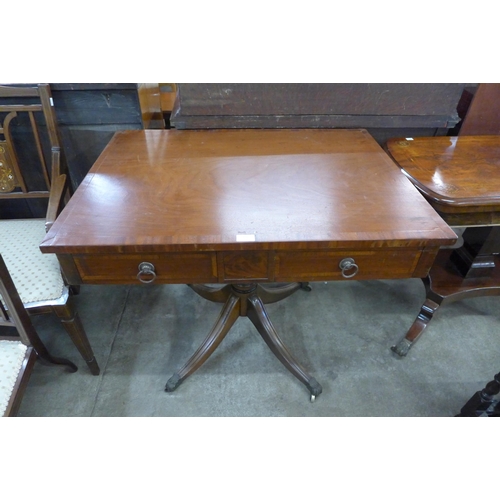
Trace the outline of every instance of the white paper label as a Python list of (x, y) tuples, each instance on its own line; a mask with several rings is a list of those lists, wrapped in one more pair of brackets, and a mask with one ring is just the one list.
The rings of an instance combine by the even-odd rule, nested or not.
[(239, 242), (254, 242), (255, 240), (255, 235), (253, 234), (237, 234), (236, 237), (236, 241)]

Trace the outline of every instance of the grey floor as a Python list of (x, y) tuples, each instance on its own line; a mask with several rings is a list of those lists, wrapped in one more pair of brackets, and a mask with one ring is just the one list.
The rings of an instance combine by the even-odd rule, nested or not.
[(356, 417), (365, 416), (450, 417), (456, 414), (473, 393), (482, 388), (500, 368), (500, 310), (498, 297), (475, 298), (445, 305), (437, 313), (430, 326), (405, 359), (390, 352), (390, 346), (404, 334), (412, 323), (424, 299), (424, 287), (419, 279), (402, 280), (322, 282), (312, 283), (313, 292), (300, 291), (280, 302), (267, 306), (272, 321), (282, 338), (298, 359), (323, 386), (323, 392), (312, 404), (304, 386), (290, 374), (272, 354), (247, 318), (240, 318), (211, 358), (173, 393), (164, 392), (165, 382), (190, 356), (210, 329), (220, 310), (220, 305), (205, 301), (185, 285), (105, 286), (83, 286), (75, 301), (101, 368), (100, 376), (92, 376), (55, 317), (48, 315), (33, 318), (35, 325), (53, 354), (69, 358), (79, 366), (78, 372), (72, 374), (57, 366), (37, 363), (19, 412), (19, 416), (115, 416), (235, 416)]

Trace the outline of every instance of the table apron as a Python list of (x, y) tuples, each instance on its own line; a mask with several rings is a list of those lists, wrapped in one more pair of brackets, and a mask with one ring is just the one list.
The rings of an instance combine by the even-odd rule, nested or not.
[[(353, 279), (357, 280), (370, 279), (388, 279), (422, 277), (426, 275), (439, 249), (401, 248), (303, 250), (284, 251), (280, 250), (222, 251), (109, 254), (104, 253), (69, 255), (58, 255), (69, 284), (137, 284), (141, 282), (139, 278), (147, 278), (158, 284), (218, 283), (319, 281)], [(154, 275), (138, 276), (140, 263), (152, 263)], [(353, 260), (357, 267), (353, 267), (343, 275), (340, 263), (345, 258)]]

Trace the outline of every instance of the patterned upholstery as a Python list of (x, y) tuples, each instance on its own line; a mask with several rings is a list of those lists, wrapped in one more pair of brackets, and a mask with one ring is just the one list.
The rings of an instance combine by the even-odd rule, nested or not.
[(20, 341), (0, 340), (0, 417), (4, 416), (8, 404), (15, 384), (21, 369), (25, 356), (28, 347)]
[(30, 303), (58, 299), (62, 296), (65, 288), (57, 258), (54, 254), (42, 254), (38, 247), (45, 235), (45, 219), (24, 219), (20, 220), (0, 220), (0, 250), (10, 274), (22, 301), (27, 308)]

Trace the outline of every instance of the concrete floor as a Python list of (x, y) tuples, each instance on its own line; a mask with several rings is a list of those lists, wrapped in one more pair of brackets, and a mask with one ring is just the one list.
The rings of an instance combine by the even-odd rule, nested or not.
[(269, 350), (247, 318), (240, 318), (211, 358), (173, 393), (164, 392), (165, 383), (195, 350), (215, 321), (221, 306), (204, 300), (185, 285), (83, 286), (75, 301), (101, 368), (100, 376), (92, 376), (55, 317), (49, 315), (34, 317), (35, 326), (53, 354), (69, 358), (80, 367), (74, 375), (57, 366), (37, 364), (24, 397), (18, 416), (180, 416), (231, 416), (358, 417), (363, 416), (450, 417), (456, 414), (473, 393), (482, 388), (500, 368), (500, 311), (498, 297), (468, 299), (443, 306), (406, 358), (398, 358), (389, 347), (407, 332), (424, 300), (424, 286), (418, 278), (404, 280), (323, 282), (311, 283), (313, 292), (300, 291), (278, 303), (268, 305), (268, 312), (279, 334), (297, 358), (323, 386), (323, 392), (313, 404), (305, 387), (281, 365)]

